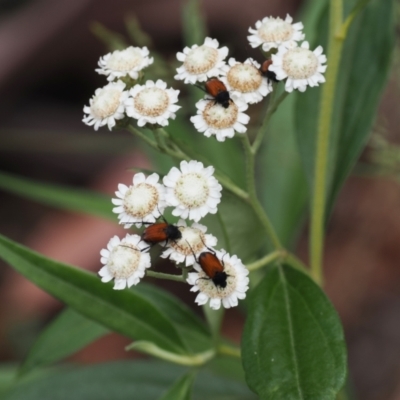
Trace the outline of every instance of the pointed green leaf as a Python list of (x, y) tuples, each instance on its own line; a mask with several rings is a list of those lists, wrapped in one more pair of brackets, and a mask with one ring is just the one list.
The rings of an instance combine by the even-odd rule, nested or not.
[(176, 329), (167, 317), (142, 296), (130, 290), (117, 291), (112, 289), (112, 284), (105, 284), (94, 274), (68, 265), (56, 262), (30, 250), (0, 235), (0, 257), (28, 279), (44, 290), (70, 306), (80, 313), (100, 323), (108, 328), (131, 338), (138, 340), (144, 339), (153, 342), (159, 347), (171, 352), (184, 353), (185, 345)]
[(193, 372), (189, 372), (180, 378), (169, 388), (167, 392), (160, 397), (160, 400), (191, 400), (191, 395), (192, 387), (196, 374)]
[(187, 346), (192, 352), (197, 353), (204, 351), (210, 348), (211, 344), (211, 335), (204, 322), (184, 303), (179, 299), (168, 292), (158, 287), (142, 283), (135, 287), (135, 291), (152, 304), (165, 315), (169, 318), (179, 332)]
[[(129, 399), (140, 400), (154, 400), (159, 398), (176, 380), (180, 376), (186, 372), (187, 368), (161, 362), (143, 361), (122, 361), (82, 367), (76, 367), (70, 371), (65, 371), (18, 384), (3, 400), (125, 400)], [(228, 378), (223, 378), (210, 373), (200, 371), (193, 388), (193, 400), (219, 400), (223, 399), (236, 400), (256, 400), (254, 396), (245, 385)]]
[[(355, 18), (345, 41), (338, 76), (332, 120), (327, 186), (328, 198), (328, 210), (332, 208), (333, 203), (342, 185), (349, 174), (366, 143), (372, 127), (382, 92), (387, 79), (394, 42), (394, 2), (390, 0), (372, 0)], [(313, 183), (315, 155), (319, 108), (322, 86), (315, 88), (308, 88), (306, 92), (297, 96), (296, 117), (297, 137), (304, 166), (311, 188)], [(311, 47), (323, 44), (325, 52), (328, 22), (328, 11), (326, 7), (320, 16), (316, 34)], [(345, 3), (346, 9), (350, 9), (357, 2), (349, 1)], [(329, 67), (329, 54), (327, 64)]]
[(60, 314), (46, 327), (30, 350), (26, 358), (19, 371), (19, 375), (23, 375), (38, 367), (42, 367), (61, 360), (73, 354), (95, 340), (109, 333), (109, 330), (101, 325), (85, 317), (71, 309), (68, 308)]
[(200, 0), (186, 0), (182, 10), (182, 15), (183, 35), (186, 46), (199, 45), (203, 44), (204, 40), (207, 35), (207, 30), (204, 13), (203, 14), (200, 8)]
[(0, 171), (0, 188), (6, 191), (46, 204), (67, 210), (80, 212), (115, 220), (115, 214), (112, 213), (112, 205), (110, 197), (98, 193), (82, 190), (47, 184), (20, 177), (15, 175)]
[(250, 295), (249, 314), (245, 327), (242, 342), (242, 358), (248, 384), (262, 399), (269, 400), (289, 399), (294, 400), (335, 400), (337, 394), (345, 382), (346, 372), (346, 352), (342, 328), (337, 313), (321, 289), (306, 275), (288, 266), (270, 268), (262, 281)]

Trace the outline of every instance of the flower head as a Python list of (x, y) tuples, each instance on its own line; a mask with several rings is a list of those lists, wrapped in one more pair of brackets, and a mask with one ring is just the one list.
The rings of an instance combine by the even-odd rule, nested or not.
[(129, 287), (136, 285), (145, 274), (145, 269), (151, 266), (150, 256), (148, 252), (148, 245), (141, 241), (140, 236), (127, 234), (126, 237), (121, 240), (116, 236), (110, 239), (106, 249), (100, 250), (101, 258), (101, 263), (105, 265), (100, 269), (99, 274), (102, 278), (102, 282), (108, 282), (115, 279), (114, 289), (119, 290)]
[(190, 48), (186, 46), (182, 53), (178, 52), (176, 58), (184, 64), (177, 69), (178, 74), (174, 76), (176, 80), (184, 80), (184, 83), (188, 83), (192, 84), (205, 81), (210, 77), (219, 76), (222, 72), (221, 68), (224, 64), (224, 60), (228, 54), (228, 47), (223, 47), (219, 48), (218, 40), (207, 37), (202, 46), (194, 45)]
[(193, 265), (197, 272), (189, 273), (187, 282), (192, 285), (191, 291), (199, 293), (194, 301), (199, 305), (205, 305), (209, 300), (211, 309), (219, 309), (222, 303), (223, 307), (230, 308), (238, 305), (238, 299), (244, 299), (249, 286), (249, 280), (248, 276), (249, 272), (236, 255), (230, 255), (222, 251), (217, 251), (215, 254), (222, 264), (226, 279), (226, 284), (224, 287), (217, 284), (204, 272), (198, 264)]
[(171, 213), (175, 216), (179, 216), (184, 219), (189, 219), (197, 222), (208, 213), (216, 214), (217, 210), (217, 206), (220, 201), (222, 187), (213, 175), (215, 169), (211, 166), (205, 168), (201, 162), (191, 160), (190, 162), (182, 161), (180, 164), (180, 169), (173, 167), (163, 179), (163, 182), (166, 187), (166, 205), (176, 207)]
[(309, 50), (309, 46), (308, 42), (303, 42), (301, 46), (289, 49), (284, 47), (280, 47), (277, 54), (272, 56), (272, 64), (269, 68), (269, 70), (275, 72), (277, 80), (281, 80), (287, 78), (285, 85), (286, 92), (291, 92), (295, 89), (299, 89), (299, 91), (304, 92), (307, 86), (317, 86), (321, 83), (325, 82), (325, 78), (322, 74), (326, 71), (327, 66), (322, 64), (326, 63), (326, 56), (322, 54), (323, 50), (321, 46), (319, 46), (313, 51)]
[(112, 203), (118, 207), (113, 208), (113, 212), (117, 213), (120, 222), (125, 228), (129, 228), (134, 224), (139, 227), (145, 222), (154, 223), (166, 207), (165, 198), (165, 190), (164, 186), (158, 183), (159, 179), (159, 175), (155, 173), (151, 174), (146, 178), (143, 173), (136, 173), (133, 178), (133, 185), (129, 186), (122, 184), (117, 185), (119, 190), (115, 192), (117, 197), (116, 199), (112, 199)]
[(99, 60), (98, 64), (100, 68), (96, 69), (99, 74), (106, 75), (109, 81), (127, 76), (127, 75), (133, 79), (138, 79), (140, 71), (146, 67), (153, 63), (153, 58), (149, 57), (149, 51), (147, 47), (135, 47), (131, 46), (123, 50), (118, 50), (107, 54)]
[(267, 79), (263, 78), (263, 77), (259, 70), (260, 66), (257, 62), (250, 58), (243, 63), (237, 62), (234, 58), (230, 58), (227, 65), (225, 65), (223, 69), (225, 76), (220, 77), (220, 80), (225, 83), (226, 86), (231, 95), (238, 98), (247, 103), (251, 104), (260, 102), (266, 95), (272, 91), (272, 86)]
[(273, 48), (276, 48), (282, 45), (289, 48), (297, 45), (296, 42), (304, 39), (304, 34), (302, 33), (303, 25), (301, 22), (292, 24), (293, 19), (288, 14), (285, 20), (280, 18), (266, 17), (261, 21), (257, 21), (255, 27), (257, 29), (249, 28), (249, 32), (253, 35), (248, 36), (249, 43), (254, 48), (262, 45), (262, 49), (266, 52)]
[(179, 90), (175, 90), (171, 88), (167, 89), (167, 84), (159, 79), (155, 83), (150, 80), (143, 85), (135, 85), (129, 92), (130, 97), (125, 101), (126, 111), (129, 116), (138, 120), (138, 126), (142, 127), (146, 124), (156, 124), (167, 127), (169, 118), (175, 119), (175, 112), (181, 107), (175, 104), (178, 100)]
[(246, 132), (247, 128), (244, 124), (248, 123), (250, 119), (248, 115), (243, 113), (248, 107), (246, 103), (237, 99), (234, 101), (230, 102), (229, 107), (225, 108), (213, 100), (201, 100), (196, 103), (197, 111), (197, 115), (190, 118), (196, 129), (207, 137), (214, 135), (216, 136), (217, 140), (223, 142), (227, 138), (233, 138), (236, 132), (242, 134)]
[(161, 255), (162, 258), (169, 258), (177, 263), (182, 263), (186, 261), (186, 266), (192, 266), (195, 262), (195, 256), (197, 257), (202, 251), (207, 251), (207, 247), (214, 247), (217, 243), (217, 238), (210, 234), (206, 234), (207, 227), (194, 222), (189, 228), (184, 220), (179, 220), (177, 224), (182, 235), (182, 236), (179, 240), (169, 242), (169, 246)]
[(94, 125), (95, 130), (102, 126), (107, 125), (110, 130), (116, 125), (115, 121), (124, 118), (125, 107), (124, 103), (128, 96), (128, 92), (124, 90), (126, 85), (121, 81), (116, 82), (112, 82), (102, 88), (97, 89), (94, 96), (89, 101), (90, 105), (84, 107), (83, 111), (86, 114), (83, 119), (84, 123), (90, 126)]

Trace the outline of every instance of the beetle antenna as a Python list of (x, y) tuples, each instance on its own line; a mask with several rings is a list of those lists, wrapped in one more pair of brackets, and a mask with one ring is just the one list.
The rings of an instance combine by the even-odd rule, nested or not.
[(206, 247), (212, 254), (216, 255), (216, 254), (215, 250), (207, 246), (202, 237), (200, 235), (200, 238), (205, 248)]

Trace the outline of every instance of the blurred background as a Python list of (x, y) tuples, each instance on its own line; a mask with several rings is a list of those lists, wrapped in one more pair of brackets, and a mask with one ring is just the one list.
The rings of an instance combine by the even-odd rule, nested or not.
[[(124, 19), (129, 15), (136, 16), (143, 30), (154, 40), (154, 47), (171, 62), (175, 62), (175, 53), (182, 49), (181, 10), (182, 2), (177, 0), (83, 0), (66, 2), (50, 0), (0, 0), (0, 170), (27, 178), (49, 183), (90, 189), (112, 196), (119, 182), (129, 183), (132, 175), (131, 166), (151, 168), (150, 161), (124, 131), (110, 132), (104, 128), (96, 132), (82, 123), (83, 107), (97, 88), (106, 84), (104, 77), (94, 73), (99, 57), (109, 52), (104, 43), (95, 36), (96, 22), (121, 35), (127, 35)], [(400, 116), (399, 112), (400, 88), (399, 46), (397, 45), (390, 79), (383, 96), (373, 134), (366, 150), (340, 194), (327, 231), (325, 260), (326, 272), (326, 291), (339, 313), (344, 325), (349, 351), (350, 382), (356, 399), (367, 400), (400, 400)], [(99, 269), (99, 252), (112, 235), (123, 232), (116, 224), (91, 217), (58, 210), (0, 190), (0, 233), (52, 258), (95, 271)], [(4, 264), (0, 264), (0, 362), (20, 362), (40, 331), (62, 308), (61, 304), (37, 288)], [(230, 56), (242, 59), (257, 54), (247, 45), (247, 28), (266, 15), (280, 16), (295, 15), (301, 5), (301, 0), (247, 0), (245, 8), (241, 0), (202, 0), (202, 9), (207, 21), (209, 35), (230, 48)], [(127, 340), (117, 335), (109, 335), (89, 346), (71, 359), (82, 364), (136, 357), (124, 351)], [(224, 333), (239, 344), (243, 319), (239, 310), (228, 311)], [(303, 224), (295, 249), (302, 260), (307, 261), (307, 225)], [(176, 293), (183, 292), (178, 284), (167, 284)], [(192, 300), (190, 293), (181, 295)]]

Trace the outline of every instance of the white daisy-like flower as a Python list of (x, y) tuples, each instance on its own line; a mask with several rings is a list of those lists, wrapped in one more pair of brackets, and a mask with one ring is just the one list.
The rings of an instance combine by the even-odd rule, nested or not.
[(171, 213), (175, 216), (179, 216), (183, 219), (189, 219), (197, 222), (208, 213), (216, 214), (217, 210), (217, 206), (220, 202), (222, 187), (213, 175), (215, 169), (211, 166), (204, 168), (203, 163), (192, 160), (188, 162), (183, 160), (180, 164), (180, 170), (174, 166), (163, 179), (163, 182), (166, 187), (166, 205), (176, 207)]
[(163, 126), (167, 126), (170, 118), (175, 119), (175, 112), (181, 108), (181, 107), (175, 104), (178, 100), (179, 90), (175, 90), (171, 88), (167, 89), (167, 84), (161, 80), (154, 82), (149, 80), (143, 85), (135, 85), (129, 92), (130, 97), (125, 102), (126, 108), (126, 112), (129, 116), (138, 120), (138, 126), (142, 127), (146, 124), (157, 124)]
[(125, 228), (130, 228), (134, 223), (137, 227), (141, 227), (143, 222), (150, 223), (154, 223), (164, 210), (166, 206), (165, 199), (165, 189), (163, 185), (158, 183), (159, 179), (159, 174), (153, 173), (147, 177), (142, 173), (136, 173), (133, 178), (133, 185), (129, 186), (122, 184), (118, 184), (118, 191), (115, 192), (117, 197), (116, 199), (112, 199), (112, 203), (118, 207), (113, 208), (113, 212), (117, 213), (120, 224), (123, 224)]
[(235, 132), (243, 134), (247, 131), (247, 127), (243, 124), (249, 123), (250, 117), (242, 111), (247, 110), (248, 106), (245, 102), (235, 98), (235, 100), (230, 102), (229, 107), (225, 108), (213, 100), (202, 99), (196, 103), (197, 111), (197, 115), (190, 118), (196, 129), (207, 137), (215, 135), (217, 140), (221, 142), (225, 141), (225, 139), (234, 137)]
[(266, 17), (261, 21), (257, 21), (255, 25), (255, 29), (249, 28), (251, 35), (247, 37), (251, 46), (254, 48), (262, 45), (262, 49), (266, 52), (273, 48), (276, 48), (282, 45), (289, 48), (297, 45), (297, 42), (304, 39), (304, 34), (302, 33), (303, 25), (301, 22), (292, 24), (293, 19), (287, 14), (286, 19), (284, 20), (278, 17), (277, 18), (271, 17)]
[(190, 48), (186, 46), (183, 52), (177, 52), (177, 59), (183, 63), (183, 65), (177, 69), (178, 74), (173, 77), (177, 80), (184, 80), (184, 83), (194, 84), (197, 82), (201, 82), (205, 81), (211, 77), (215, 77), (222, 74), (222, 68), (225, 64), (224, 60), (228, 54), (228, 47), (223, 47), (219, 48), (219, 42), (215, 39), (207, 37), (202, 46), (194, 45)]
[(327, 65), (321, 65), (327, 62), (326, 56), (323, 54), (323, 50), (320, 45), (313, 51), (309, 50), (309, 42), (303, 42), (301, 46), (289, 49), (283, 47), (279, 47), (277, 55), (272, 55), (272, 64), (268, 69), (275, 73), (278, 80), (287, 79), (285, 85), (286, 92), (292, 92), (295, 88), (304, 93), (307, 86), (313, 87), (325, 82), (325, 78), (323, 74), (326, 71)]
[(86, 124), (90, 126), (94, 125), (95, 130), (102, 126), (107, 125), (110, 130), (116, 125), (116, 120), (122, 119), (125, 115), (125, 102), (128, 97), (128, 91), (124, 91), (126, 84), (119, 80), (119, 81), (110, 83), (102, 88), (97, 89), (94, 96), (89, 101), (90, 106), (85, 106), (83, 110), (86, 115), (84, 116), (83, 121)]
[(186, 267), (195, 264), (195, 255), (197, 258), (199, 254), (211, 247), (215, 246), (217, 243), (217, 238), (210, 234), (206, 234), (207, 227), (197, 223), (193, 223), (189, 228), (185, 221), (181, 219), (176, 224), (182, 235), (182, 236), (179, 240), (169, 242), (169, 246), (161, 255), (162, 258), (169, 258), (177, 263), (181, 263), (185, 262)]
[(211, 308), (217, 310), (221, 307), (221, 302), (224, 308), (230, 308), (238, 305), (238, 300), (246, 298), (246, 293), (249, 287), (249, 280), (248, 276), (249, 272), (238, 257), (235, 255), (230, 255), (222, 250), (215, 252), (216, 257), (219, 259), (224, 271), (219, 271), (212, 277), (208, 276), (201, 266), (196, 263), (194, 267), (197, 271), (188, 274), (187, 282), (192, 285), (191, 291), (199, 293), (194, 301), (199, 305), (203, 305), (209, 302)]
[(272, 84), (266, 79), (264, 79), (260, 71), (260, 64), (255, 61), (251, 58), (249, 58), (243, 63), (238, 62), (234, 58), (230, 58), (227, 65), (223, 68), (225, 75), (219, 78), (226, 86), (231, 95), (240, 99), (247, 103), (252, 104), (260, 102), (268, 93), (272, 92)]
[(107, 76), (107, 80), (111, 81), (128, 75), (133, 79), (138, 79), (140, 71), (153, 63), (153, 58), (149, 56), (149, 51), (147, 47), (135, 47), (131, 46), (123, 50), (118, 50), (107, 54), (98, 61), (99, 68), (94, 71)]
[(148, 245), (141, 240), (140, 236), (127, 234), (126, 237), (121, 240), (116, 236), (110, 239), (106, 249), (100, 250), (101, 258), (101, 263), (105, 265), (100, 269), (99, 274), (102, 278), (102, 282), (108, 282), (115, 279), (114, 289), (121, 290), (136, 284), (144, 277), (146, 268), (150, 268), (151, 264), (151, 260), (148, 251)]

